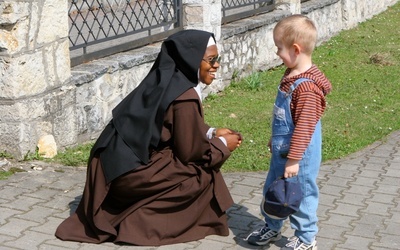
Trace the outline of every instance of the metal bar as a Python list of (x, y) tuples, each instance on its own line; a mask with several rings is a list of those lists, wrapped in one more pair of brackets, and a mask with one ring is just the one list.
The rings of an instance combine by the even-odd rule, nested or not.
[(260, 14), (261, 13), (272, 11), (275, 7), (275, 0), (236, 0), (238, 1), (230, 0), (222, 0), (222, 23), (224, 24), (241, 19)]
[(84, 63), (103, 57), (135, 48), (150, 44), (165, 39), (165, 37), (173, 34), (178, 31), (183, 29), (183, 27), (177, 27), (179, 28), (172, 29), (165, 32), (147, 37), (142, 38), (133, 40), (122, 44), (107, 48), (98, 50), (94, 52), (87, 52), (82, 55), (71, 58), (71, 66), (75, 66)]
[(111, 41), (116, 39), (125, 37), (136, 34), (146, 31), (151, 31), (152, 29), (159, 28), (167, 24), (168, 25), (170, 25), (176, 23), (176, 21), (174, 20), (161, 24), (155, 25), (151, 27), (145, 28), (143, 28), (139, 30), (128, 32), (122, 34), (95, 40), (91, 42), (88, 42), (84, 44), (77, 45), (75, 46), (70, 48), (70, 52), (71, 51), (85, 47), (88, 47), (94, 45), (103, 43), (109, 41)]
[(257, 15), (263, 13), (269, 12), (273, 10), (275, 6), (269, 6), (265, 7), (259, 8), (258, 9), (240, 12), (236, 14), (232, 14), (227, 16), (223, 16), (221, 21), (223, 25), (224, 24), (234, 21)]

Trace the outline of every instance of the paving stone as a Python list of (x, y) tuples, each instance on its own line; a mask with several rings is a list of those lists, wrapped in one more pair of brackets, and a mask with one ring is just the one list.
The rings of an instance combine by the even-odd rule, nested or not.
[(376, 203), (374, 202), (388, 204), (393, 205), (395, 204), (394, 199), (398, 196), (390, 194), (384, 194), (380, 193), (378, 194), (373, 194), (372, 197), (367, 199), (366, 202), (369, 203)]
[(393, 177), (394, 178), (400, 178), (400, 173), (399, 169), (388, 169), (386, 173), (384, 175)]
[[(0, 181), (0, 249), (96, 249), (162, 250), (189, 249), (205, 250), (218, 249), (230, 250), (239, 249), (261, 249), (250, 245), (243, 240), (251, 232), (264, 225), (259, 206), (262, 198), (262, 188), (267, 172), (246, 173), (223, 173), (236, 203), (228, 211), (228, 222), (231, 234), (227, 237), (211, 236), (203, 240), (180, 244), (158, 247), (141, 247), (126, 245), (117, 245), (112, 243), (94, 244), (61, 241), (55, 238), (54, 232), (58, 225), (73, 212), (81, 197), (84, 185), (86, 172), (82, 169), (76, 169), (67, 167), (63, 173), (47, 170), (40, 172), (27, 172), (18, 174), (5, 181)], [(388, 147), (381, 143), (376, 143), (361, 151), (342, 159), (323, 164), (317, 181), (320, 188), (320, 202), (318, 212), (319, 221), (318, 246), (319, 250), (400, 249), (400, 190), (399, 161), (392, 160), (400, 158), (400, 130), (390, 136), (396, 143)], [(276, 250), (285, 244), (287, 237), (294, 235), (294, 230), (290, 228), (289, 220), (285, 220), (282, 230), (283, 239), (262, 249)]]
[(358, 184), (357, 182), (354, 182), (350, 184), (350, 187), (343, 192), (343, 195), (346, 195), (346, 193), (360, 194), (364, 195), (371, 194), (372, 190), (371, 191), (371, 187), (367, 186), (363, 186)]
[(379, 179), (380, 178), (369, 178), (361, 176), (357, 176), (356, 178), (355, 176), (355, 182), (359, 185), (370, 187), (372, 189), (376, 188), (376, 183), (378, 183)]
[[(341, 227), (346, 228), (349, 230), (353, 228), (353, 226), (351, 226), (351, 222), (355, 220), (355, 218), (350, 216), (340, 215), (342, 214), (336, 214), (330, 213), (329, 216), (329, 218), (323, 221), (324, 226), (326, 224), (333, 226)], [(320, 223), (322, 223), (321, 221)]]
[(318, 215), (319, 219), (325, 218), (325, 219), (330, 216), (330, 211), (336, 207), (336, 204), (334, 207), (330, 206), (327, 206), (323, 204), (319, 204), (318, 209)]
[(381, 235), (381, 238), (379, 242), (372, 242), (372, 246), (377, 248), (372, 248), (375, 249), (387, 249), (396, 250), (400, 249), (400, 236), (398, 235), (390, 235), (384, 234), (386, 235)]
[(372, 238), (361, 237), (359, 236), (346, 235), (345, 238), (347, 238), (344, 244), (339, 244), (337, 245), (337, 249), (352, 249), (356, 250), (365, 249), (369, 249), (369, 245), (370, 247), (374, 241), (375, 243), (376, 239)]
[(382, 168), (380, 169), (376, 169), (372, 170), (368, 169), (362, 169), (361, 173), (359, 173), (359, 176), (370, 178), (375, 178), (380, 179), (381, 175), (386, 173), (388, 171)]
[[(82, 249), (81, 246), (84, 245), (93, 245), (91, 244), (84, 244), (76, 242), (68, 241), (62, 241), (54, 237), (51, 239), (47, 240), (42, 244), (45, 246), (54, 246), (54, 249), (60, 248), (61, 249)], [(97, 245), (100, 248), (97, 249), (100, 249), (101, 246), (102, 248), (102, 245)], [(52, 249), (51, 247), (50, 249)]]
[(241, 196), (246, 197), (250, 195), (250, 193), (252, 193), (254, 189), (254, 187), (249, 186), (245, 185), (237, 184), (232, 188), (231, 187), (230, 191), (232, 195), (237, 195)]
[(358, 223), (366, 225), (366, 226), (379, 224), (379, 225), (384, 223), (384, 222), (387, 217), (388, 216), (383, 215), (369, 214), (365, 214), (356, 222)]
[(23, 212), (23, 211), (5, 207), (0, 207), (0, 228), (3, 225), (7, 223), (7, 219), (9, 218), (16, 217), (14, 216), (19, 215), (25, 212)]
[(34, 198), (25, 196), (21, 195), (23, 196), (19, 196), (14, 200), (8, 203), (4, 204), (2, 204), (3, 207), (7, 207), (13, 209), (21, 211), (29, 211), (32, 206), (40, 203), (44, 201), (41, 199)]
[(330, 178), (338, 179), (341, 178), (345, 178), (350, 180), (355, 179), (352, 177), (355, 177), (359, 172), (358, 168), (354, 170), (345, 169), (341, 168), (337, 168), (339, 169), (335, 169), (331, 175)]
[[(346, 160), (345, 162), (341, 162), (335, 170), (341, 169), (339, 170), (343, 170), (346, 171), (342, 173), (348, 173), (346, 174), (352, 175), (352, 173), (357, 173), (359, 172), (359, 168), (363, 166), (363, 164), (359, 161), (361, 160), (355, 160), (353, 161), (358, 161), (353, 163), (352, 164), (351, 160)], [(352, 176), (348, 176), (346, 177), (351, 177)], [(343, 176), (345, 177), (347, 176)]]
[(349, 216), (359, 218), (359, 212), (357, 212), (361, 209), (365, 207), (363, 206), (359, 206), (337, 202), (336, 205), (338, 206), (334, 209), (330, 209), (329, 211), (330, 213), (339, 214), (346, 216)]
[(360, 213), (367, 214), (375, 214), (385, 216), (383, 215), (388, 215), (389, 210), (389, 206), (384, 206), (380, 203), (369, 203), (365, 209), (360, 209)]
[(53, 217), (48, 217), (45, 222), (41, 224), (36, 226), (33, 226), (29, 229), (32, 231), (43, 233), (45, 233), (49, 235), (54, 235), (55, 232), (57, 227), (60, 225), (63, 220), (64, 219)]
[(8, 186), (6, 185), (1, 188), (0, 189), (0, 195), (1, 199), (8, 200), (6, 201), (14, 200), (17, 196), (28, 192), (28, 190), (21, 188), (16, 188), (12, 186)]
[(329, 195), (320, 195), (319, 200), (319, 207), (321, 207), (323, 205), (331, 208), (336, 206), (335, 203), (338, 199), (342, 199), (342, 197), (340, 197)]
[(20, 219), (24, 219), (24, 220), (37, 222), (42, 224), (43, 223), (47, 221), (47, 218), (51, 216), (55, 211), (46, 207), (34, 205), (34, 206), (31, 207), (29, 211), (23, 214), (16, 215), (15, 217)]
[(261, 187), (263, 186), (266, 176), (262, 177), (264, 178), (260, 178), (248, 177), (244, 178), (241, 180), (234, 181), (234, 184), (246, 185), (252, 187), (257, 187), (255, 188)]
[(380, 183), (376, 186), (378, 187), (372, 191), (372, 193), (376, 193), (391, 194), (395, 194), (400, 192), (400, 185), (389, 185), (385, 183)]
[(8, 246), (17, 248), (22, 249), (39, 249), (39, 247), (45, 240), (53, 238), (53, 236), (47, 234), (39, 233), (40, 232), (25, 231), (21, 237), (16, 241), (14, 242), (6, 242), (5, 245)]
[(345, 178), (336, 176), (332, 176), (331, 178), (330, 176), (326, 182), (326, 185), (332, 186), (336, 186), (341, 187), (344, 189), (348, 187), (350, 181), (353, 181), (353, 178)]
[(343, 188), (341, 187), (333, 186), (329, 185), (325, 185), (319, 189), (321, 196), (324, 195), (330, 195), (338, 197), (340, 197), (342, 196)]
[(318, 237), (321, 237), (329, 239), (338, 240), (343, 240), (343, 239), (342, 235), (345, 234), (348, 230), (349, 229), (341, 226), (336, 226), (323, 223), (319, 223), (319, 228)]
[(24, 195), (29, 197), (41, 199), (45, 199), (48, 200), (57, 195), (58, 196), (60, 192), (58, 190), (44, 189), (40, 189), (38, 190), (33, 192), (25, 193)]
[(17, 238), (12, 236), (6, 235), (4, 235), (0, 233), (0, 249), (7, 249), (4, 247), (4, 243), (7, 242), (14, 242), (16, 239)]
[(368, 198), (372, 197), (372, 194), (361, 194), (347, 193), (341, 197), (336, 199), (336, 202), (340, 202), (342, 203), (356, 205), (360, 206), (364, 206), (367, 204), (365, 203)]
[(366, 224), (354, 223), (355, 225), (353, 229), (354, 230), (348, 231), (348, 235), (365, 237), (366, 238), (372, 238), (376, 240), (380, 238), (377, 236), (377, 232), (381, 229), (383, 229), (383, 225), (382, 224), (370, 225)]
[(8, 220), (7, 221), (7, 222), (0, 227), (0, 234), (15, 237), (20, 237), (23, 233), (23, 232), (29, 228), (29, 227), (38, 225), (38, 223), (21, 219), (12, 218)]

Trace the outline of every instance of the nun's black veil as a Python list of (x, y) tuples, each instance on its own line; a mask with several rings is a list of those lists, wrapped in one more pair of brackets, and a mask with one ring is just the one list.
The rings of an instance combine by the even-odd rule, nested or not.
[(103, 169), (107, 182), (143, 164), (147, 164), (149, 159), (149, 149), (157, 146), (159, 142), (164, 114), (170, 103), (187, 90), (198, 85), (198, 71), (210, 37), (214, 37), (212, 33), (198, 30), (185, 30), (172, 35), (163, 42), (160, 53), (146, 78), (112, 111), (113, 119), (106, 127), (96, 142), (92, 149), (89, 163), (96, 153), (100, 153)]

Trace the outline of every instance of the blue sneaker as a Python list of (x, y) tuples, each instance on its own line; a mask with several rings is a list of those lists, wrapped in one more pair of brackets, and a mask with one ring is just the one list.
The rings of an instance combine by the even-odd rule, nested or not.
[(260, 229), (255, 231), (248, 235), (248, 237), (244, 240), (246, 241), (250, 244), (252, 245), (261, 246), (265, 245), (272, 241), (277, 241), (281, 239), (281, 233), (279, 232), (274, 231), (270, 229), (266, 226), (265, 226)]
[(282, 247), (281, 250), (317, 250), (317, 247), (315, 239), (314, 242), (311, 244), (306, 244), (300, 240), (297, 236), (294, 236), (288, 239), (290, 241), (284, 246), (286, 247)]

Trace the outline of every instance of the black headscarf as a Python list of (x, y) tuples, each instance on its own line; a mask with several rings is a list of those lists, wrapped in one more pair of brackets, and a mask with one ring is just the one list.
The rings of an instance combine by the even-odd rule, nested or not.
[(184, 30), (170, 36), (162, 43), (161, 50), (149, 73), (145, 78), (113, 111), (113, 119), (100, 136), (92, 150), (90, 160), (99, 149), (104, 148), (100, 153), (104, 173), (108, 182), (117, 177), (143, 164), (147, 164), (149, 159), (149, 149), (157, 147), (160, 139), (162, 125), (165, 112), (171, 102), (190, 88), (195, 87), (198, 83), (198, 71), (210, 37), (214, 37), (213, 33), (197, 30)]

